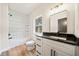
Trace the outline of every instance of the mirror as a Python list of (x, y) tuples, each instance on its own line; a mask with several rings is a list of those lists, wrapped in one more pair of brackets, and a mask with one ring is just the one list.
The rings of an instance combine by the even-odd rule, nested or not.
[(67, 18), (60, 18), (62, 19), (58, 19), (58, 32), (61, 33), (67, 33)]

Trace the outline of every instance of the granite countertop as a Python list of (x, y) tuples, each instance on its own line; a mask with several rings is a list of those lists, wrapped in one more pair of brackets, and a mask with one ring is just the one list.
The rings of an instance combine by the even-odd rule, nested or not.
[(67, 40), (55, 39), (50, 36), (43, 36), (45, 35), (41, 36), (36, 35), (36, 36), (48, 39), (55, 41), (56, 41), (68, 44), (79, 46), (79, 44), (75, 41)]

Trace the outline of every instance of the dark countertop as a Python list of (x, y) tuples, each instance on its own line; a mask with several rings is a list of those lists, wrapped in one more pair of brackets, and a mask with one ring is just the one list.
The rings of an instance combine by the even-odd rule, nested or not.
[(41, 36), (35, 35), (39, 37), (44, 38), (55, 41), (64, 43), (73, 45), (78, 46), (79, 46), (79, 45), (76, 41), (64, 40), (58, 39), (54, 39), (49, 36), (43, 36), (45, 35)]

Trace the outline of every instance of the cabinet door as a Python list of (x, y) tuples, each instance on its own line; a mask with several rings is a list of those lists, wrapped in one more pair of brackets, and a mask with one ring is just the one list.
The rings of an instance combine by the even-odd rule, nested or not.
[(67, 54), (64, 52), (56, 50), (54, 50), (54, 56), (69, 56), (69, 54)]
[(43, 45), (43, 56), (51, 56), (51, 46), (50, 46), (45, 43)]

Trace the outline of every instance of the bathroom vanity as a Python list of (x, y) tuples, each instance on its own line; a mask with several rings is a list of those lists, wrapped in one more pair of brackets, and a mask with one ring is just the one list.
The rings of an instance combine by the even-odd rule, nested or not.
[[(61, 35), (60, 33), (58, 36), (58, 33), (47, 33), (49, 34), (46, 33), (42, 36), (40, 36), (36, 35), (36, 46), (37, 54), (35, 55), (40, 56), (78, 56), (79, 55), (78, 48), (79, 50), (78, 40), (77, 42), (78, 37), (77, 39), (74, 35), (70, 34), (65, 34), (67, 35), (63, 34)], [(47, 36), (46, 37), (46, 35), (47, 35)], [(53, 36), (50, 36), (51, 35)], [(66, 36), (66, 37), (65, 38), (65, 36)]]

